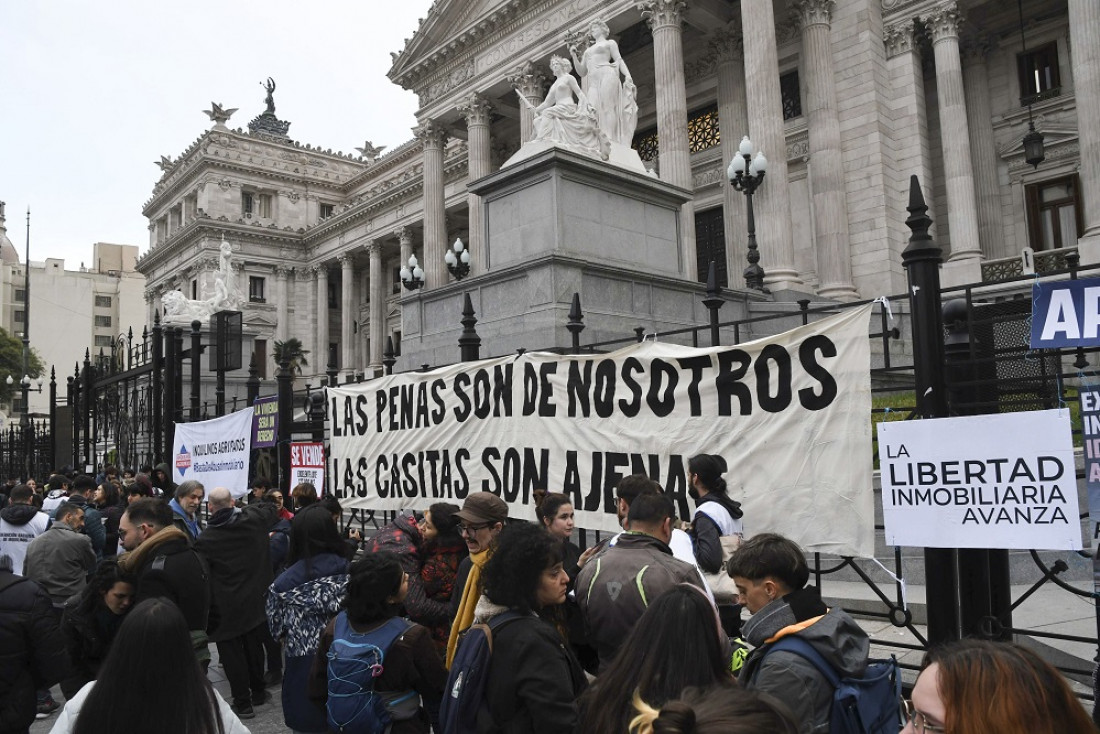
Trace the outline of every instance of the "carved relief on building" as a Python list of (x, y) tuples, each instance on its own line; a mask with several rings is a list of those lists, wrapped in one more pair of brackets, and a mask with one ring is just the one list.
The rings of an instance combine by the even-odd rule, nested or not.
[(886, 26), (883, 31), (883, 39), (887, 57), (890, 58), (913, 51), (917, 48), (914, 44), (915, 38), (915, 21), (912, 17)]
[(960, 27), (964, 19), (963, 15), (959, 8), (957, 3), (952, 0), (951, 2), (943, 3), (921, 18), (934, 44), (945, 39), (958, 37)]

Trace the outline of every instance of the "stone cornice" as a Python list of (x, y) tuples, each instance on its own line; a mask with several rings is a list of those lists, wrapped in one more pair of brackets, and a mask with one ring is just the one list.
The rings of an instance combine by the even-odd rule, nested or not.
[(135, 269), (148, 277), (150, 272), (165, 266), (170, 259), (184, 252), (192, 250), (192, 245), (204, 239), (219, 240), (223, 238), (235, 241), (261, 241), (297, 249), (301, 248), (303, 231), (286, 228), (265, 227), (248, 224), (244, 224), (242, 220), (235, 222), (222, 218), (202, 217), (190, 222), (175, 232), (170, 238), (147, 251), (136, 262)]

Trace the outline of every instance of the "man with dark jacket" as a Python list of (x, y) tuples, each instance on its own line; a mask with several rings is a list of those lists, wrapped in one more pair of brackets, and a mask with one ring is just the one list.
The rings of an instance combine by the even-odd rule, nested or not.
[[(97, 486), (93, 478), (86, 475), (79, 475), (73, 480), (67, 501), (84, 509), (84, 524), (82, 532), (90, 538), (92, 546), (97, 558), (102, 558), (106, 542), (106, 531), (102, 515), (94, 506), (90, 500)], [(110, 549), (111, 554), (116, 549)]]
[(146, 497), (132, 501), (120, 520), (119, 531), (120, 542), (128, 552), (119, 558), (120, 570), (138, 578), (134, 604), (149, 598), (168, 598), (179, 607), (187, 622), (197, 657), (204, 667), (209, 665), (210, 658), (207, 631), (210, 607), (210, 591), (207, 571), (203, 562), (193, 549), (185, 533), (172, 526), (172, 513), (165, 502), (156, 498)]
[(35, 493), (27, 484), (21, 484), (12, 488), (10, 495), (10, 505), (0, 510), (0, 554), (5, 554), (11, 557), (14, 571), (17, 575), (23, 575), (26, 550), (31, 541), (47, 531), (50, 521), (48, 515), (37, 508), (32, 502)]
[(703, 582), (694, 566), (674, 558), (668, 544), (671, 537), (671, 523), (675, 511), (671, 500), (666, 495), (644, 491), (631, 502), (627, 517), (628, 530), (619, 536), (618, 541), (588, 561), (577, 576), (575, 589), (589, 641), (597, 647), (601, 669), (606, 666), (653, 599), (665, 591), (681, 583), (687, 583), (703, 589)]
[(266, 622), (265, 595), (273, 579), (269, 556), (269, 529), (277, 517), (277, 507), (270, 503), (259, 503), (237, 508), (229, 490), (223, 487), (216, 487), (209, 494), (208, 506), (211, 514), (206, 528), (195, 543), (195, 549), (205, 560), (210, 570), (212, 610), (209, 629), (211, 640), (215, 642), (231, 689), (233, 711), (242, 719), (254, 718), (253, 707), (267, 702), (271, 695), (264, 690), (264, 662), (263, 641)]
[(27, 732), (37, 715), (36, 691), (49, 688), (67, 674), (68, 659), (52, 613), (52, 604), (48, 595), (34, 582), (14, 574), (12, 556), (0, 553), (0, 734)]
[(157, 496), (162, 496), (167, 501), (174, 496), (176, 485), (171, 478), (171, 468), (168, 463), (164, 462), (157, 465), (150, 476), (151, 481), (154, 492)]
[(869, 638), (850, 616), (838, 608), (829, 609), (824, 604), (816, 587), (807, 585), (809, 571), (802, 549), (794, 542), (780, 535), (767, 533), (752, 537), (733, 553), (728, 564), (728, 572), (737, 585), (742, 603), (753, 615), (742, 627), (743, 638), (756, 647), (746, 660), (739, 677), (747, 688), (770, 693), (789, 707), (801, 723), (800, 734), (824, 734), (828, 732), (834, 689), (827, 679), (807, 660), (794, 652), (783, 650), (769, 651), (773, 644), (788, 636), (798, 637), (810, 644), (831, 664), (839, 677), (862, 676), (868, 666)]

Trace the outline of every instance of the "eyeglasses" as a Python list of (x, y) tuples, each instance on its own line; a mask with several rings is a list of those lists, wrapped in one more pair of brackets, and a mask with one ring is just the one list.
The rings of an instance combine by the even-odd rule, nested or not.
[(912, 723), (914, 730), (918, 734), (930, 733), (935, 734), (943, 734), (947, 731), (944, 727), (930, 724), (926, 715), (915, 708), (911, 700), (907, 699), (902, 699), (902, 704), (907, 722)]
[(460, 524), (458, 527), (460, 534), (472, 534), (490, 526), (488, 524), (472, 525)]

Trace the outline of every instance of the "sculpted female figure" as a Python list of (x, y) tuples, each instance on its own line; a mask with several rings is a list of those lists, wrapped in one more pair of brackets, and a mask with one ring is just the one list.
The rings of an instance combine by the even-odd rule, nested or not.
[[(598, 124), (595, 110), (587, 99), (574, 77), (569, 73), (570, 65), (568, 60), (559, 56), (553, 56), (550, 61), (550, 67), (556, 78), (548, 91), (544, 100), (539, 106), (534, 108), (534, 140), (550, 142), (579, 153), (607, 160), (609, 143)], [(531, 105), (521, 93), (519, 98), (526, 104)]]
[(582, 79), (584, 91), (590, 104), (595, 108), (600, 127), (612, 142), (626, 146), (630, 145), (637, 121), (636, 87), (615, 41), (608, 38), (609, 28), (606, 23), (596, 19), (590, 25), (589, 31), (595, 42), (578, 58), (578, 46), (569, 46), (575, 69)]

